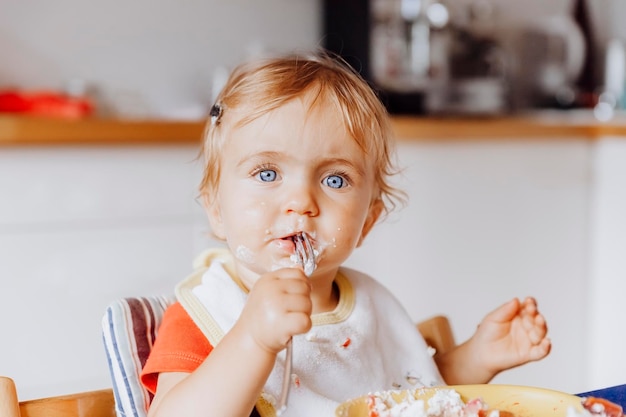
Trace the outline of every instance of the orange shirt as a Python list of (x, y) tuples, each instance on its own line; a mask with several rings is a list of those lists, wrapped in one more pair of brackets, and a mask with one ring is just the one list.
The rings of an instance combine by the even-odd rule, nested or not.
[(140, 376), (143, 384), (150, 392), (155, 394), (159, 372), (183, 372), (192, 373), (203, 362), (213, 349), (209, 342), (179, 302), (177, 302), (168, 307), (164, 314), (161, 325), (158, 330), (158, 335)]
[[(212, 350), (212, 346), (178, 301), (167, 308), (163, 316), (161, 324), (158, 330), (158, 334), (141, 374), (141, 380), (143, 384), (153, 395), (156, 391), (159, 372), (193, 372), (206, 358)], [(251, 417), (261, 417), (255, 407), (251, 413)]]

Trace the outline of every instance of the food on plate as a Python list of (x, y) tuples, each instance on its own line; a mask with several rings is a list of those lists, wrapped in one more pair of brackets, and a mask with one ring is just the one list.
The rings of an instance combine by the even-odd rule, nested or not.
[(605, 399), (590, 397), (583, 398), (570, 394), (543, 388), (523, 386), (492, 384), (478, 384), (476, 385), (457, 385), (437, 387), (424, 387), (412, 389), (380, 391), (351, 399), (339, 405), (336, 411), (336, 417), (548, 417), (626, 417), (623, 413), (622, 407)]
[(487, 404), (480, 398), (475, 398), (465, 402), (457, 391), (453, 389), (439, 389), (431, 397), (426, 400), (419, 398), (415, 398), (409, 395), (403, 401), (397, 401), (388, 393), (377, 393), (368, 395), (368, 401), (369, 417), (513, 417), (512, 413), (496, 410), (490, 410)]
[(622, 407), (619, 405), (605, 399), (593, 397), (584, 397), (581, 401), (584, 410), (576, 410), (570, 407), (568, 410), (567, 417), (622, 417), (624, 416)]
[[(428, 399), (408, 395), (399, 401), (389, 392), (372, 393), (367, 396), (368, 417), (520, 417), (511, 412), (497, 409), (491, 409), (485, 401), (479, 397), (464, 401), (458, 391), (451, 389), (439, 389)], [(624, 417), (622, 407), (605, 399), (593, 397), (587, 397), (580, 400), (581, 410), (573, 406), (568, 407), (565, 417)]]

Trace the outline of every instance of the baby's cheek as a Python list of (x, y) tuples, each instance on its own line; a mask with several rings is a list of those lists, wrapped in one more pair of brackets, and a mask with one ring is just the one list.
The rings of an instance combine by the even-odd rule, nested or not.
[(245, 206), (241, 206), (238, 210), (233, 210), (233, 214), (231, 214), (231, 226), (236, 228), (247, 235), (254, 235), (258, 238), (265, 238), (271, 228), (271, 214), (265, 201), (260, 203), (250, 203)]
[(358, 232), (345, 227), (338, 227), (334, 233), (329, 236), (322, 242), (318, 242), (318, 247), (321, 253), (328, 252), (335, 252), (345, 250), (351, 250), (355, 247), (359, 237)]
[(268, 207), (267, 203), (264, 201), (259, 202), (252, 202), (242, 207), (242, 215), (250, 218), (259, 220), (264, 218), (267, 215)]

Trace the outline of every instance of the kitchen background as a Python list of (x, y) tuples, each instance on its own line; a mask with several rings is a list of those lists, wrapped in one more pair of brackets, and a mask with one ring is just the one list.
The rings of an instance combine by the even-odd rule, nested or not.
[[(449, 315), (458, 341), (468, 338), (483, 315), (512, 296), (534, 295), (548, 320), (554, 347), (548, 359), (503, 373), (494, 382), (541, 386), (574, 393), (625, 382), (623, 315), (626, 264), (626, 192), (626, 141), (622, 137), (530, 139), (508, 135), (508, 140), (400, 141), (400, 162), (408, 168), (398, 182), (409, 191), (410, 205), (381, 223), (348, 263), (376, 275), (400, 298), (416, 321), (438, 313)], [(15, 379), (22, 399), (111, 386), (100, 336), (100, 319), (108, 303), (118, 297), (171, 293), (174, 285), (190, 271), (192, 258), (211, 243), (204, 216), (194, 196), (200, 173), (195, 144), (170, 146), (14, 146), (0, 148), (0, 372)], [(0, 87), (74, 89), (96, 99), (104, 117), (198, 119), (204, 115), (223, 73), (241, 60), (263, 52), (310, 48), (322, 44), (322, 2), (307, 0), (185, 0), (86, 1), (0, 0)], [(620, 1), (594, 0), (588, 6), (595, 23), (595, 49), (603, 52), (609, 39), (626, 39), (622, 22), (626, 8)], [(533, 21), (543, 17), (568, 13), (573, 5), (567, 1), (494, 1), (502, 23)], [(602, 69), (601, 53), (595, 64)]]

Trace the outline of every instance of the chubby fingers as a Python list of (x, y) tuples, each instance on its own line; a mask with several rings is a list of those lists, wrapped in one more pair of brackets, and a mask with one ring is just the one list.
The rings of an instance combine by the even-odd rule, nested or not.
[(521, 311), (526, 314), (533, 315), (538, 313), (538, 308), (536, 299), (533, 297), (527, 297), (521, 302), (520, 307)]
[(303, 293), (310, 294), (311, 288), (312, 288), (310, 280), (308, 279), (300, 269), (290, 268), (291, 269), (280, 270), (280, 274), (277, 274), (277, 279), (281, 280), (282, 283), (281, 288), (287, 293)]
[[(309, 279), (304, 274), (302, 270), (295, 268), (288, 268), (275, 271), (275, 282), (281, 294), (291, 300), (291, 302), (309, 300), (308, 305), (312, 308), (310, 300), (310, 296), (312, 287)], [(297, 306), (287, 310), (299, 310), (303, 308), (303, 306)]]
[(537, 354), (541, 357), (545, 356), (550, 351), (550, 343), (546, 336), (548, 328), (547, 327), (547, 323), (543, 315), (539, 312), (536, 300), (532, 297), (526, 297), (521, 304), (520, 313), (522, 320), (522, 324), (534, 349), (536, 348)]
[(551, 340), (548, 338), (544, 338), (538, 343), (533, 345), (530, 350), (528, 359), (532, 361), (536, 361), (542, 359), (550, 353), (551, 347)]
[(312, 311), (311, 286), (303, 271), (293, 268), (274, 271), (265, 274), (258, 279), (249, 293), (244, 309), (237, 323), (247, 332), (252, 335), (258, 346), (265, 350), (276, 353), (284, 348), (293, 335), (304, 333), (309, 330), (312, 324), (310, 316)]
[(536, 300), (532, 297), (526, 297), (523, 301), (520, 306), (519, 313), (523, 320), (526, 328), (528, 329), (537, 327), (544, 328), (546, 327), (546, 321), (542, 314), (539, 312)]
[(312, 301), (310, 296), (311, 292), (311, 284), (307, 280), (293, 279), (289, 279), (284, 281), (281, 286), (281, 290), (284, 298), (283, 303), (283, 307), (286, 313), (302, 313), (310, 315), (312, 311)]
[(311, 291), (312, 287), (310, 281), (304, 274), (302, 270), (295, 268), (289, 268), (277, 271), (276, 277), (279, 282), (277, 283), (281, 297), (281, 308), (286, 319), (285, 325), (287, 330), (290, 334), (300, 334), (309, 330), (312, 324), (311, 319), (312, 308)]
[(523, 325), (528, 335), (530, 342), (534, 345), (538, 344), (546, 337), (547, 331), (547, 325), (545, 320), (542, 315), (538, 314), (534, 318), (528, 317), (523, 318)]

